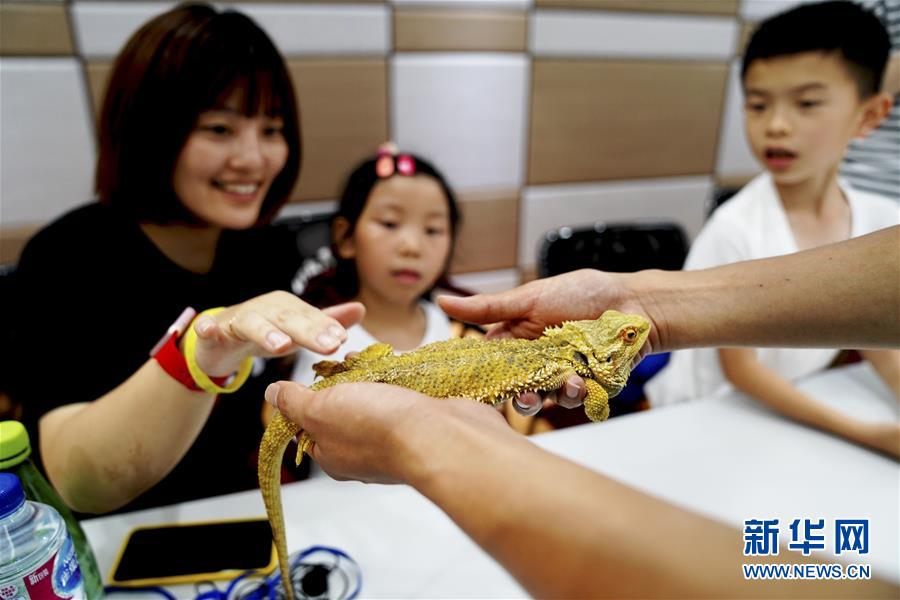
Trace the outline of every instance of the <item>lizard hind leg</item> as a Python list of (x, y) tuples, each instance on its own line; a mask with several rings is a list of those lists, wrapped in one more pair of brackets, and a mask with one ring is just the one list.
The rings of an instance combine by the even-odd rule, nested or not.
[(301, 463), (304, 455), (309, 453), (310, 449), (314, 443), (314, 440), (310, 434), (305, 431), (301, 431), (298, 440), (298, 446), (295, 463), (298, 467)]
[(585, 385), (587, 392), (584, 402), (584, 407), (585, 413), (590, 420), (594, 422), (607, 420), (610, 412), (608, 393), (600, 384), (592, 379), (585, 379)]

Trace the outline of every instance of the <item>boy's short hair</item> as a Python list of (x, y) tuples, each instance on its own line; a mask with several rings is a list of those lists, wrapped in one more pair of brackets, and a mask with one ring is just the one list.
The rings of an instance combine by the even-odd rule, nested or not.
[(96, 172), (96, 188), (100, 202), (121, 209), (137, 220), (163, 224), (171, 222), (193, 222), (197, 221), (175, 194), (172, 179), (176, 162), (201, 112), (218, 109), (233, 91), (240, 91), (240, 111), (247, 117), (261, 113), (283, 119), (282, 132), (289, 149), (287, 162), (273, 182), (262, 205), (258, 223), (267, 222), (287, 200), (299, 174), (301, 151), (298, 109), (292, 82), (283, 58), (266, 33), (247, 16), (231, 10), (220, 11), (206, 4), (183, 4), (152, 19), (135, 32), (117, 58), (112, 69), (99, 120), (99, 153)]
[(750, 65), (756, 60), (819, 51), (824, 53), (839, 52), (848, 72), (856, 84), (860, 98), (867, 98), (879, 92), (890, 49), (890, 38), (883, 24), (874, 14), (852, 2), (839, 0), (812, 4), (804, 4), (763, 21), (754, 31), (744, 53), (740, 79), (744, 81)]

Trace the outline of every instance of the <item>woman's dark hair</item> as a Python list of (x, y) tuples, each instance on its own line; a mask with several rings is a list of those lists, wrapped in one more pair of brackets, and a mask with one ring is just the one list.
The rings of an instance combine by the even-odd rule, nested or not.
[[(332, 253), (336, 262), (334, 269), (311, 281), (303, 297), (309, 303), (322, 307), (354, 299), (360, 290), (355, 260), (341, 258), (336, 246), (343, 240), (332, 239)], [(333, 216), (331, 222), (333, 233), (335, 221), (339, 218), (345, 219), (349, 225), (343, 235), (345, 240), (353, 235), (357, 223), (376, 184), (386, 179), (377, 175), (376, 166), (379, 156), (368, 159), (357, 166), (347, 179), (337, 211)], [(455, 195), (442, 174), (431, 163), (417, 155), (401, 152), (393, 158), (398, 163), (404, 156), (414, 160), (415, 170), (413, 176), (424, 175), (432, 178), (439, 184), (447, 200), (451, 240), (451, 246), (443, 272), (433, 287), (422, 295), (427, 299), (435, 288), (456, 289), (448, 280), (448, 271), (461, 220), (461, 216)], [(408, 176), (399, 173), (395, 167), (391, 177)]]
[(198, 221), (175, 195), (172, 180), (177, 159), (201, 112), (222, 107), (234, 90), (240, 90), (241, 113), (249, 117), (262, 113), (283, 119), (283, 135), (290, 151), (285, 165), (274, 180), (260, 211), (259, 223), (267, 222), (288, 199), (299, 173), (301, 154), (299, 118), (293, 86), (283, 58), (265, 32), (247, 16), (231, 11), (221, 12), (206, 4), (184, 4), (158, 16), (143, 25), (130, 39), (117, 57), (110, 76), (99, 120), (99, 153), (96, 172), (96, 188), (100, 201), (127, 212), (137, 220), (161, 223)]

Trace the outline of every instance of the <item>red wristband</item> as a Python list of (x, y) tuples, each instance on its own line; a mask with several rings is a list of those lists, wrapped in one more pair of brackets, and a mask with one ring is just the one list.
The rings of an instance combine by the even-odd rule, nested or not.
[[(190, 372), (184, 355), (177, 346), (178, 332), (174, 332), (153, 357), (164, 370), (174, 379), (192, 391), (200, 391)], [(224, 376), (220, 377), (209, 377), (217, 385), (222, 386), (226, 383), (230, 376)]]

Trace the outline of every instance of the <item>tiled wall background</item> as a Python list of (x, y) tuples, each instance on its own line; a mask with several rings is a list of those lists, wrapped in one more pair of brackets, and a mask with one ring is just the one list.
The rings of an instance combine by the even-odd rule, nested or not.
[[(736, 70), (741, 43), (751, 23), (798, 2), (788, 0), (394, 0), (390, 2), (254, 2), (230, 4), (259, 21), (287, 57), (298, 89), (306, 154), (301, 178), (286, 212), (317, 212), (330, 208), (349, 169), (387, 138), (434, 161), (460, 193), (465, 221), (453, 270), (461, 284), (477, 289), (507, 288), (533, 275), (537, 244), (544, 231), (560, 226), (649, 218), (674, 219), (693, 237), (702, 225), (714, 187), (745, 181), (759, 171), (743, 140)], [(149, 17), (174, 5), (170, 2), (2, 0), (0, 12), (0, 262), (14, 262), (23, 243), (36, 228), (91, 198), (95, 142), (94, 120), (111, 61), (128, 36)]]

